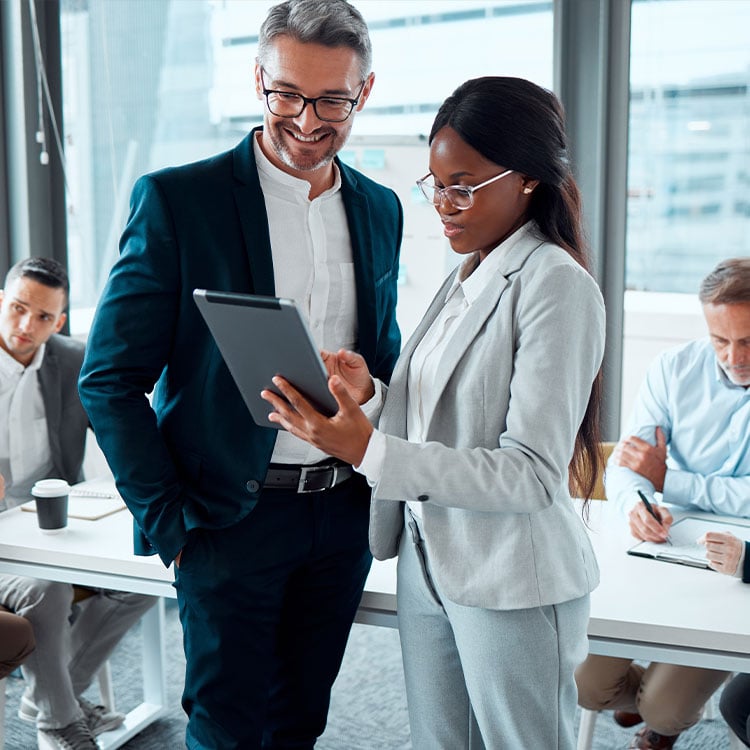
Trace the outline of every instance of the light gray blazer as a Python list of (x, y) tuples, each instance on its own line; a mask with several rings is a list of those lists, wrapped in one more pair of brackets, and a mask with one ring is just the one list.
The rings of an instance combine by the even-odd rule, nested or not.
[(420, 444), (406, 442), (407, 373), (412, 353), (439, 312), (454, 274), (446, 280), (402, 352), (393, 375), (378, 428), (386, 434), (386, 452), (381, 480), (374, 486), (369, 540), (376, 559), (395, 557), (403, 527), (403, 500), (422, 502), (424, 534), (434, 576), (445, 595), (458, 604), (494, 609), (526, 608), (563, 602), (589, 593), (598, 583), (598, 566), (582, 520), (572, 504), (568, 489), (568, 469), (577, 432), (585, 412), (592, 383), (602, 361), (605, 331), (604, 305), (596, 282), (565, 251), (534, 236), (531, 223), (502, 260), (495, 285), (487, 289), (471, 307), (448, 346), (434, 385), (441, 395), (428, 423), (427, 442)]

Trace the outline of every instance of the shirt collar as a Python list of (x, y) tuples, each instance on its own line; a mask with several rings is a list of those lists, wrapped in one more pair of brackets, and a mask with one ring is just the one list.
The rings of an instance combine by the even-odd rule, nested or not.
[[(310, 185), (309, 181), (296, 177), (279, 168), (268, 159), (260, 146), (260, 138), (262, 133), (260, 129), (253, 140), (254, 153), (259, 174), (261, 178), (264, 191), (268, 189), (276, 189), (277, 194), (289, 198), (289, 190), (293, 193), (295, 197), (309, 201), (308, 197), (310, 190)], [(334, 170), (334, 184), (315, 199), (328, 197), (338, 192), (341, 187), (341, 176), (338, 166), (334, 161), (332, 165)]]
[(38, 370), (42, 364), (46, 348), (46, 343), (43, 343), (37, 350), (28, 366), (24, 366), (14, 358), (4, 349), (0, 348), (0, 376), (8, 377), (23, 374), (25, 370), (33, 371)]
[(449, 299), (460, 285), (468, 305), (473, 304), (496, 277), (499, 268), (505, 255), (512, 251), (513, 247), (527, 234), (530, 222), (527, 222), (491, 251), (480, 264), (478, 252), (474, 252), (462, 262), (445, 299)]

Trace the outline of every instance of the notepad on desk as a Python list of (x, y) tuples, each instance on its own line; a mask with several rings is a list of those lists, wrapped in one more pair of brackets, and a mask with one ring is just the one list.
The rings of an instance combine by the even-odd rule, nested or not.
[[(68, 517), (86, 520), (97, 520), (127, 508), (125, 504), (115, 487), (114, 482), (110, 479), (92, 479), (72, 485), (68, 502)], [(30, 512), (36, 512), (35, 502), (30, 502), (22, 505), (22, 510)]]
[(631, 555), (645, 557), (700, 568), (709, 568), (705, 547), (696, 542), (703, 534), (710, 531), (719, 532), (728, 532), (745, 541), (750, 541), (750, 526), (691, 516), (687, 516), (673, 523), (669, 530), (671, 544), (642, 541), (626, 551)]

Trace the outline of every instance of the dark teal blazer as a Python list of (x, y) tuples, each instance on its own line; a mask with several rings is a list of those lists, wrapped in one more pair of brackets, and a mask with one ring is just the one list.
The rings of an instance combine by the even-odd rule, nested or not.
[[(193, 164), (165, 169), (138, 179), (132, 192), (130, 216), (120, 242), (120, 254), (101, 297), (89, 337), (79, 385), (80, 396), (122, 495), (136, 521), (136, 554), (157, 554), (168, 565), (184, 545), (190, 529), (227, 527), (245, 517), (256, 504), (275, 442), (276, 430), (255, 425), (192, 298), (194, 288), (272, 295), (275, 289), (267, 216), (252, 147), (253, 131), (235, 149)], [(342, 177), (342, 193), (351, 239), (357, 291), (358, 347), (373, 374), (387, 382), (401, 347), (395, 315), (398, 263), (403, 223), (402, 208), (394, 192), (337, 161)], [(154, 389), (151, 405), (146, 397)]]

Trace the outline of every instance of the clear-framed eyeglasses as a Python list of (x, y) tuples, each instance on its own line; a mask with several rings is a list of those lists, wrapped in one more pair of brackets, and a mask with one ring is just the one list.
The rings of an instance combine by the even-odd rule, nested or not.
[(431, 177), (430, 173), (415, 182), (426, 199), (437, 207), (445, 200), (458, 210), (466, 210), (472, 207), (474, 203), (474, 192), (512, 173), (515, 170), (509, 169), (475, 186), (454, 185), (442, 187), (438, 187), (432, 182), (426, 181)]
[(263, 87), (262, 92), (265, 97), (269, 111), (276, 116), (284, 118), (292, 118), (300, 116), (308, 104), (311, 104), (318, 119), (327, 122), (343, 122), (347, 120), (358, 103), (367, 79), (363, 80), (356, 98), (351, 98), (328, 96), (310, 98), (295, 92), (267, 89), (263, 77), (264, 71), (261, 67), (261, 82)]

